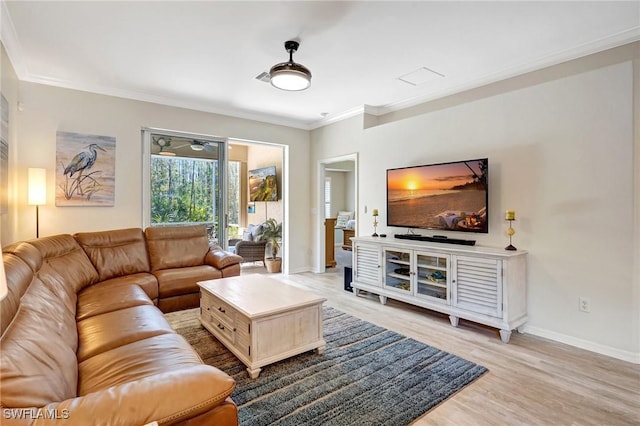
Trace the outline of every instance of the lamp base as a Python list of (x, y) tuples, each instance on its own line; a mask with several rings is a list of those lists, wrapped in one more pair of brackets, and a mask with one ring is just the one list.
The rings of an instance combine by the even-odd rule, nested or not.
[(511, 244), (506, 247), (505, 246), (505, 250), (512, 251), (517, 251), (517, 248)]
[(378, 234), (374, 232), (371, 236), (374, 237), (378, 237), (379, 235)]

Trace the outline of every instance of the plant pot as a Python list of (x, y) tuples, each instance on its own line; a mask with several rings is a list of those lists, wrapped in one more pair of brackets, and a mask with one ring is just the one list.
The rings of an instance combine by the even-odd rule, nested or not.
[(273, 273), (277, 273), (281, 272), (282, 258), (265, 258), (265, 262), (266, 266), (268, 272)]

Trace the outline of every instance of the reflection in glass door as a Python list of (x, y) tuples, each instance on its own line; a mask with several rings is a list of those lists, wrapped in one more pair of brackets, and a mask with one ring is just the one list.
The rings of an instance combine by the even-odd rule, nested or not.
[(226, 141), (194, 135), (172, 132), (145, 130), (142, 137), (148, 152), (147, 176), (148, 200), (145, 225), (160, 226), (183, 224), (202, 224), (206, 225), (210, 243), (224, 246), (226, 239), (226, 174), (227, 167), (226, 154)]
[(439, 302), (449, 304), (448, 299), (449, 290), (448, 285), (449, 264), (448, 255), (435, 255), (424, 253), (416, 253), (416, 260), (417, 272), (416, 279), (417, 283), (416, 290), (417, 295), (435, 299)]

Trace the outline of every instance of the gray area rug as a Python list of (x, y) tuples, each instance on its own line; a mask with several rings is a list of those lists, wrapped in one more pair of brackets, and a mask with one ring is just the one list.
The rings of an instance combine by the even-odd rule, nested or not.
[(244, 365), (206, 330), (199, 326), (177, 328), (178, 332), (186, 338), (205, 362), (226, 372), (236, 380), (236, 388), (232, 396), (239, 409), (239, 424), (245, 426), (278, 425), (282, 426), (317, 425), (407, 425), (488, 371), (484, 367), (331, 308), (324, 306), (324, 330), (327, 346), (323, 356), (311, 351), (265, 367), (257, 379), (250, 379)]

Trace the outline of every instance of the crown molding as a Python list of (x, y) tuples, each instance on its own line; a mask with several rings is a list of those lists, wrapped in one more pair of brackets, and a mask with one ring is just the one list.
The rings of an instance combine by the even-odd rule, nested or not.
[(361, 105), (339, 113), (333, 114), (316, 121), (303, 120), (244, 110), (227, 106), (217, 106), (147, 93), (97, 85), (80, 85), (66, 81), (30, 74), (26, 65), (22, 49), (5, 1), (0, 0), (0, 37), (19, 80), (46, 85), (116, 97), (194, 110), (288, 127), (304, 130), (314, 130), (362, 114), (380, 116), (441, 98), (558, 64), (640, 40), (640, 25), (636, 27), (571, 48), (549, 54), (534, 61), (513, 66), (498, 72), (486, 75), (472, 81), (442, 90), (380, 106)]
[(23, 59), (22, 51), (13, 22), (11, 18), (4, 0), (0, 0), (0, 37), (8, 56), (19, 79), (22, 80), (27, 74), (27, 69)]
[(640, 25), (633, 28), (587, 43), (544, 56), (535, 61), (516, 65), (495, 73), (491, 73), (467, 83), (448, 88), (443, 90), (377, 107), (375, 115), (382, 115), (418, 105), (444, 97), (490, 84), (559, 64), (634, 42), (640, 41)]
[(228, 107), (215, 106), (210, 104), (187, 101), (171, 97), (167, 97), (149, 93), (90, 84), (81, 85), (62, 80), (29, 74), (21, 80), (28, 82), (97, 94), (144, 102), (193, 110), (227, 116), (231, 118), (243, 119), (305, 130), (309, 130), (309, 126), (305, 123), (295, 119), (289, 119), (277, 116)]

